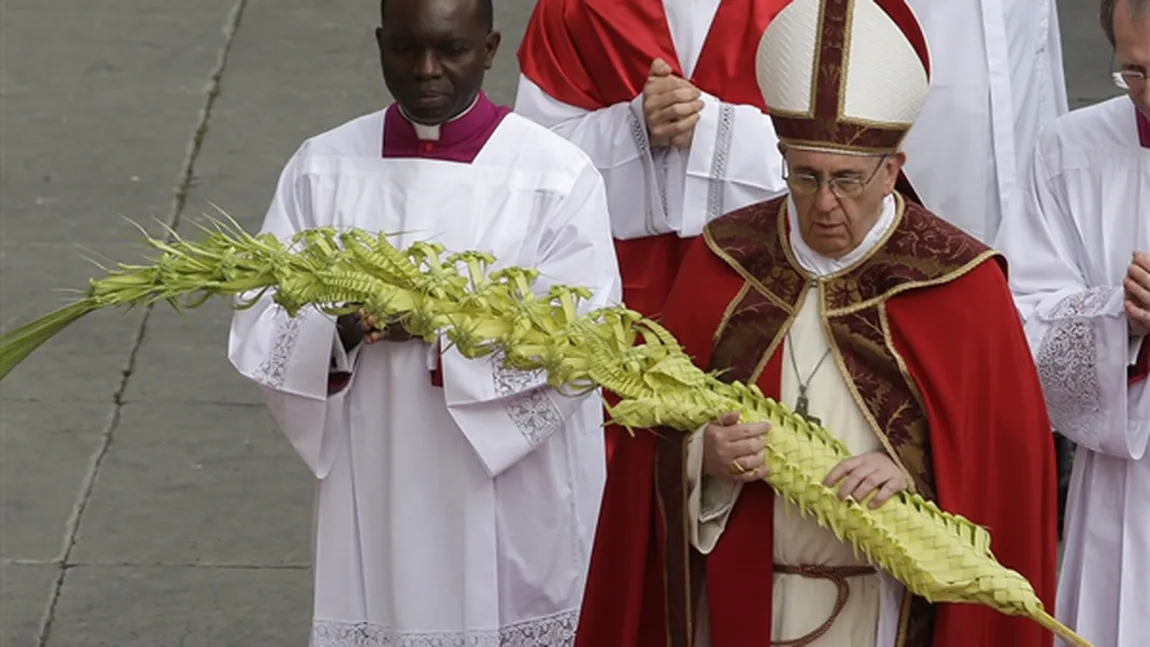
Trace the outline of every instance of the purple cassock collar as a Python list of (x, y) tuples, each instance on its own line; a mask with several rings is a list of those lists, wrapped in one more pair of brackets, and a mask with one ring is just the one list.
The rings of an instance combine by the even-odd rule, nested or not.
[(1150, 149), (1150, 117), (1148, 117), (1142, 112), (1136, 109), (1137, 122), (1138, 126), (1139, 140), (1142, 147)]
[(397, 103), (393, 103), (385, 112), (382, 156), (386, 158), (421, 158), (468, 163), (472, 163), (503, 119), (511, 110), (491, 102), (484, 93), (480, 92), (471, 108), (459, 116), (436, 127), (417, 126), (407, 119)]

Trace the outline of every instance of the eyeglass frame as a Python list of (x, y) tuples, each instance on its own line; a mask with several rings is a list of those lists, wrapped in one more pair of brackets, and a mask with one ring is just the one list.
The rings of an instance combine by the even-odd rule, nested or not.
[[(874, 181), (886, 160), (890, 156), (888, 152), (879, 157), (878, 163), (868, 179), (864, 181), (853, 178), (823, 178), (809, 174), (796, 176), (790, 174), (789, 164), (785, 158), (783, 159), (782, 176), (784, 181), (792, 193), (796, 193), (807, 197), (817, 195), (822, 189), (825, 184), (837, 200), (852, 199), (858, 198), (869, 185)], [(795, 177), (803, 177), (817, 182), (812, 192), (797, 191), (790, 180)], [(852, 195), (841, 191), (841, 182), (858, 182), (857, 192)], [(836, 192), (836, 187), (840, 188)]]
[[(1111, 78), (1113, 82), (1118, 88), (1128, 91), (1132, 89), (1131, 83), (1127, 80), (1129, 76), (1139, 85), (1147, 82), (1148, 76), (1146, 72), (1135, 70), (1116, 70), (1111, 72)], [(1115, 61), (1112, 55), (1111, 62), (1111, 68), (1113, 69)]]

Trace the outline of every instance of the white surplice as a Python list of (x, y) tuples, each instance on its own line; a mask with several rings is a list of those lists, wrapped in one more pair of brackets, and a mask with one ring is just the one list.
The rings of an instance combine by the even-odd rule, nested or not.
[(1123, 282), (1134, 251), (1150, 251), (1150, 150), (1139, 146), (1134, 107), (1128, 98), (1121, 97), (1065, 115), (1043, 136), (1038, 147), (1023, 206), (1004, 225), (996, 242), (1011, 262), (1011, 283), (1035, 357), (1054, 428), (1078, 444), (1068, 502), (1064, 558), (1057, 598), (1058, 616), (1096, 647), (1142, 647), (1150, 633), (1150, 386), (1146, 381), (1128, 387), (1127, 371), (1144, 340), (1131, 339), (1123, 307)]
[[(605, 179), (615, 238), (632, 239), (674, 232), (685, 238), (699, 235), (706, 223), (725, 213), (777, 196), (785, 191), (777, 137), (769, 117), (755, 106), (731, 104), (703, 92), (703, 106), (690, 148), (650, 147), (641, 94), (630, 101), (591, 112), (556, 100), (521, 74), (514, 111), (557, 132), (586, 150)], [(664, 0), (665, 13), (682, 71), (688, 78), (695, 68), (721, 0)], [(747, 73), (753, 76), (754, 52), (748, 52)]]
[[(572, 645), (605, 475), (602, 403), (598, 393), (571, 398), (549, 389), (539, 373), (506, 370), (492, 359), (466, 360), (455, 349), (442, 352), (443, 388), (432, 386), (431, 373), (442, 345), (384, 342), (343, 353), (332, 318), (309, 308), (293, 320), (268, 300), (235, 316), (228, 355), (237, 369), (260, 386), (275, 419), (316, 477), (314, 647), (564, 647)], [(282, 238), (318, 225), (400, 233), (393, 243), (403, 248), (418, 240), (439, 241), (451, 251), (484, 250), (500, 259), (496, 267), (511, 265), (538, 268), (541, 292), (556, 284), (582, 285), (595, 293), (587, 308), (618, 302), (620, 289), (602, 182), (587, 156), (567, 141), (516, 115), (507, 115), (472, 164), (420, 159), (382, 159), (383, 111), (353, 121), (307, 141), (287, 164), (262, 230)], [(353, 371), (347, 389), (328, 397), (328, 377), (330, 364)]]
[(907, 154), (906, 174), (928, 209), (982, 241), (991, 242), (1012, 200), (1018, 195), (1040, 129), (1068, 110), (1058, 15), (1054, 0), (908, 0), (924, 29), (931, 56), (931, 90), (922, 112), (902, 146)]
[[(832, 358), (822, 361), (830, 346), (820, 321), (818, 287), (811, 284), (780, 352), (785, 354), (781, 379), (781, 402), (794, 403), (799, 396), (799, 383), (809, 381), (810, 411), (850, 449), (852, 456), (884, 450), (883, 445), (871, 428)], [(827, 633), (810, 643), (809, 647), (896, 647), (904, 587), (888, 575), (878, 570), (875, 575), (849, 578), (850, 594), (846, 604)], [(802, 514), (779, 495), (775, 495), (773, 552), (775, 563), (791, 566), (819, 565), (837, 567), (867, 566), (850, 545)], [(833, 615), (837, 591), (834, 583), (800, 576), (775, 574), (773, 586), (772, 641), (794, 640), (813, 631)], [(688, 453), (688, 513), (692, 520), (692, 543), (702, 554), (709, 554), (720, 540), (742, 485), (702, 476), (702, 430), (692, 437)], [(843, 271), (870, 255), (897, 221), (894, 197), (887, 197), (881, 217), (858, 248), (838, 260), (822, 256), (802, 241), (795, 205), (789, 202), (790, 242), (799, 263), (813, 276), (822, 277)], [(708, 615), (704, 598), (696, 640), (697, 647), (710, 647)]]

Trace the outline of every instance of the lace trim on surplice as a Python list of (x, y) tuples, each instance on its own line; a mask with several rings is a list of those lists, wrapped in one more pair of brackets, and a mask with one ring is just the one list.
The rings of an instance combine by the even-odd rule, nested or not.
[(500, 396), (509, 398), (505, 405), (506, 411), (517, 428), (532, 447), (536, 447), (548, 438), (563, 422), (562, 414), (545, 389), (538, 388), (546, 384), (547, 376), (546, 371), (542, 369), (527, 371), (510, 368), (505, 365), (505, 356), (502, 351), (497, 351), (490, 356), (494, 366), (493, 376), (495, 392)]
[(358, 623), (323, 620), (317, 620), (313, 624), (310, 647), (569, 647), (573, 645), (579, 612), (577, 608), (552, 615), (507, 626), (498, 630), (462, 632), (400, 632), (379, 624), (362, 622)]
[[(628, 113), (628, 123), (632, 138), (640, 157), (651, 157), (653, 165), (657, 168), (661, 166), (665, 169), (667, 163), (665, 150), (661, 151), (652, 150), (649, 140), (645, 116), (632, 105)], [(644, 226), (648, 234), (652, 236), (660, 234), (655, 223), (655, 215), (652, 209), (648, 208), (644, 221)], [(664, 184), (659, 183), (660, 204), (664, 215), (669, 211), (669, 199)], [(660, 154), (663, 156), (661, 162), (659, 158)]]
[(1056, 429), (1073, 430), (1080, 434), (1093, 435), (1103, 422), (1102, 395), (1099, 379), (1098, 339), (1094, 319), (1101, 313), (1112, 297), (1113, 288), (1093, 288), (1067, 297), (1057, 304), (1046, 317), (1051, 323), (1038, 348), (1036, 362), (1052, 424)]
[(708, 203), (705, 223), (712, 221), (725, 213), (724, 197), (727, 171), (732, 141), (735, 116), (734, 106), (722, 102), (720, 106), (719, 124), (712, 163), (711, 176), (708, 187)]
[(282, 388), (286, 379), (287, 365), (293, 353), (299, 334), (304, 313), (300, 312), (296, 317), (288, 317), (279, 324), (276, 338), (271, 352), (260, 365), (258, 372), (261, 383), (274, 389)]

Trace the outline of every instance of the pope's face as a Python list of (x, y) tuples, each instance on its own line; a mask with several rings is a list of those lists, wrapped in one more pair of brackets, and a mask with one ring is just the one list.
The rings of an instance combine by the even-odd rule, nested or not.
[(892, 193), (905, 157), (900, 153), (883, 157), (847, 155), (791, 149), (786, 152), (789, 188), (796, 207), (802, 240), (817, 253), (830, 258), (840, 258), (858, 247), (880, 218), (885, 197)]
[(1119, 70), (1126, 70), (1142, 73), (1142, 79), (1134, 82), (1127, 81), (1129, 95), (1142, 113), (1150, 119), (1150, 83), (1146, 79), (1146, 75), (1150, 73), (1150, 16), (1144, 13), (1132, 18), (1128, 2), (1120, 2), (1116, 9), (1114, 23), (1115, 47), (1115, 60)]

